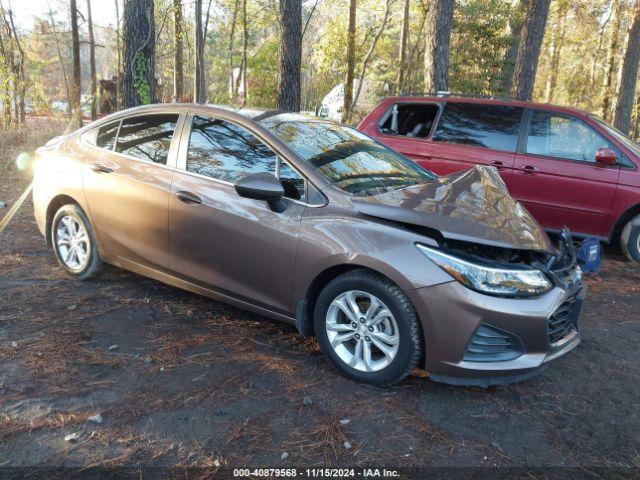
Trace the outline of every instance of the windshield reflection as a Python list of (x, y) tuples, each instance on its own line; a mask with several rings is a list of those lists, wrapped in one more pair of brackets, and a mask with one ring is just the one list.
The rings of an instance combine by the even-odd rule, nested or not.
[(274, 133), (300, 156), (337, 187), (346, 192), (357, 196), (378, 194), (430, 181), (438, 177), (408, 159), (385, 147), (369, 137), (354, 129), (337, 124), (313, 121), (288, 120), (277, 116), (262, 120), (262, 125)]

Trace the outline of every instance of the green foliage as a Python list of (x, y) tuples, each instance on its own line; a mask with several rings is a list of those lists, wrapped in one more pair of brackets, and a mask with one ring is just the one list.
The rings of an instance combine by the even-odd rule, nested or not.
[(509, 34), (509, 25), (521, 21), (521, 11), (512, 12), (510, 0), (467, 0), (456, 5), (451, 44), (450, 77), (450, 90), (472, 95), (506, 95), (502, 82), (504, 70), (509, 67), (507, 56), (508, 49), (516, 39)]
[(141, 51), (135, 56), (135, 66), (134, 85), (141, 105), (146, 105), (152, 103), (151, 87), (147, 78), (147, 62)]

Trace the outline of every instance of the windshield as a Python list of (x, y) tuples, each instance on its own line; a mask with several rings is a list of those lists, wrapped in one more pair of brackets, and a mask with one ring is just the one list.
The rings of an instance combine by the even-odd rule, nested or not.
[(613, 136), (622, 143), (637, 156), (640, 156), (640, 145), (627, 136), (622, 132), (616, 128), (609, 125), (603, 120), (599, 118), (594, 115), (591, 115), (591, 118), (604, 128), (609, 134)]
[(348, 193), (360, 196), (373, 195), (433, 180), (436, 176), (405, 157), (387, 148), (353, 128), (331, 123), (294, 120), (284, 121), (273, 117), (261, 122), (264, 127), (272, 131), (304, 160), (309, 163), (335, 186)]

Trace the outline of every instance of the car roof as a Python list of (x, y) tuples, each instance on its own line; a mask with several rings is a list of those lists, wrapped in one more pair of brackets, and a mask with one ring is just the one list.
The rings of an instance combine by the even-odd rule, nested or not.
[(532, 108), (550, 110), (567, 113), (584, 115), (586, 116), (591, 113), (580, 109), (546, 103), (527, 101), (514, 100), (506, 98), (488, 97), (471, 97), (451, 95), (443, 96), (422, 96), (401, 95), (384, 98), (385, 103), (398, 102), (442, 102), (447, 103), (451, 102), (460, 103), (467, 103), (491, 105), (516, 106), (524, 108)]
[[(178, 114), (195, 110), (201, 111), (208, 111), (212, 114), (223, 113), (232, 118), (236, 116), (239, 121), (241, 117), (263, 126), (272, 126), (279, 123), (296, 122), (335, 123), (329, 120), (320, 118), (302, 113), (298, 113), (286, 112), (279, 110), (259, 108), (248, 108), (244, 107), (238, 108), (229, 105), (215, 104), (175, 103), (157, 103), (139, 106), (118, 111), (103, 117), (97, 121), (98, 124), (104, 124), (116, 120), (132, 116), (142, 115), (146, 113), (174, 113)], [(79, 132), (85, 131), (96, 126), (96, 122), (93, 122), (82, 128)]]

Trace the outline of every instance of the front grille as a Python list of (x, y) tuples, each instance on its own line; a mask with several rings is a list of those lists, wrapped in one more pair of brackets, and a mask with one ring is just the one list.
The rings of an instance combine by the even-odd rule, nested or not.
[(570, 334), (578, 329), (577, 321), (580, 304), (581, 303), (578, 296), (578, 291), (566, 299), (548, 320), (548, 336), (550, 344), (555, 344)]
[(518, 357), (522, 354), (522, 346), (520, 340), (514, 335), (507, 332), (485, 324), (481, 324), (477, 329), (470, 341), (467, 347), (463, 360), (474, 362), (491, 362), (506, 361), (514, 359)]

